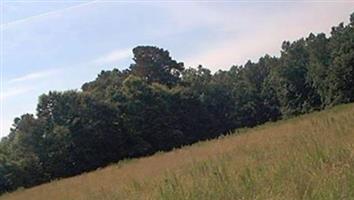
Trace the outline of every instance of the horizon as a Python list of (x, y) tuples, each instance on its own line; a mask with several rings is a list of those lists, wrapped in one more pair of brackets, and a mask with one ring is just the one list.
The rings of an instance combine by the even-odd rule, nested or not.
[(2, 55), (1, 121), (0, 138), (7, 135), (11, 126), (13, 119), (25, 113), (35, 113), (38, 96), (51, 90), (62, 91), (72, 89), (79, 89), (83, 83), (93, 80), (101, 70), (107, 70), (115, 68), (124, 69), (128, 67), (131, 62), (131, 49), (138, 45), (150, 45), (157, 46), (169, 51), (172, 57), (178, 61), (184, 62), (185, 67), (195, 67), (200, 64), (210, 69), (214, 72), (220, 69), (225, 70), (234, 65), (242, 65), (248, 60), (256, 61), (260, 57), (266, 54), (278, 57), (283, 40), (295, 40), (313, 33), (326, 33), (327, 37), (332, 27), (342, 22), (347, 23), (354, 6), (354, 2), (310, 2), (293, 2), (281, 3), (277, 2), (249, 3), (245, 2), (201, 3), (184, 2), (180, 3), (148, 2), (86, 1), (38, 1), (31, 3), (20, 1), (1, 1), (2, 20), (0, 28), (2, 36), (1, 47)]

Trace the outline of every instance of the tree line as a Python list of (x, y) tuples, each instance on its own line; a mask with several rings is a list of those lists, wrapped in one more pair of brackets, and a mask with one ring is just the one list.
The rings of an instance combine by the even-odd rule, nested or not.
[(115, 69), (101, 72), (94, 81), (83, 84), (80, 91), (50, 92), (39, 97), (36, 114), (25, 114), (15, 119), (9, 134), (0, 141), (0, 193), (14, 190), (20, 187), (31, 187), (54, 179), (71, 176), (96, 169), (124, 159), (150, 155), (158, 151), (164, 151), (203, 140), (217, 137), (234, 129), (253, 126), (267, 122), (327, 108), (335, 105), (354, 101), (354, 12), (348, 25), (342, 23), (333, 27), (329, 37), (324, 34), (311, 34), (307, 37), (292, 42), (286, 41), (282, 43), (281, 57), (263, 56), (256, 62), (249, 61), (241, 66), (233, 66), (228, 70), (220, 70), (214, 74), (209, 70), (201, 66), (194, 68), (185, 68), (182, 62), (175, 61), (166, 50), (151, 46), (139, 46), (133, 49), (133, 63), (125, 70)]

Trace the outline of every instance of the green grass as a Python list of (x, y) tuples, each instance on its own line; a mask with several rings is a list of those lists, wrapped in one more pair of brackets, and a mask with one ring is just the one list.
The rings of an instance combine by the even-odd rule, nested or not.
[(101, 200), (128, 199), (198, 200), (257, 199), (308, 199), (321, 200), (354, 199), (354, 104), (349, 104), (336, 107), (327, 111), (319, 112), (273, 123), (269, 123), (252, 129), (239, 130), (237, 134), (222, 137), (218, 139), (204, 142), (165, 153), (159, 153), (150, 157), (125, 161), (109, 167), (75, 177), (61, 180), (33, 188), (19, 191), (2, 196), (0, 200), (26, 199), (61, 199), (65, 200), (76, 199), (86, 200), (97, 199)]

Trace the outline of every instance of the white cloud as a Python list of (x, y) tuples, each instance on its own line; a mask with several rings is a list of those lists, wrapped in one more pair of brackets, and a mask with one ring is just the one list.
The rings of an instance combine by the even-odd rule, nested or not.
[[(196, 66), (200, 64), (208, 68), (214, 72), (220, 69), (227, 69), (233, 65), (238, 64), (243, 64), (250, 59), (254, 61), (260, 57), (266, 54), (275, 55), (278, 51), (280, 49), (281, 39), (268, 39), (261, 36), (257, 34), (244, 37), (237, 39), (227, 39), (223, 41), (219, 41), (220, 44), (215, 45), (209, 50), (201, 52), (195, 56), (187, 58), (185, 62), (187, 66)], [(254, 40), (255, 37), (258, 40)]]
[(2, 118), (0, 120), (1, 120), (0, 123), (0, 139), (5, 136), (8, 135), (10, 129), (13, 123), (13, 120), (6, 120)]
[(52, 70), (47, 70), (43, 71), (35, 72), (24, 75), (20, 77), (14, 78), (10, 80), (9, 79), (9, 83), (15, 83), (28, 81), (33, 80), (44, 78), (54, 75), (59, 73), (61, 71), (58, 69), (50, 69)]
[(16, 87), (10, 88), (6, 90), (2, 91), (1, 92), (0, 99), (2, 104), (6, 99), (7, 99), (11, 97), (14, 97), (28, 92), (34, 89), (33, 87), (29, 87), (25, 86), (27, 87)]
[[(354, 3), (344, 3), (340, 4), (329, 3), (325, 4), (306, 4), (306, 7), (298, 7), (288, 11), (286, 15), (283, 13), (276, 13), (265, 16), (254, 16), (252, 14), (244, 14), (241, 20), (234, 16), (233, 18), (229, 13), (217, 12), (213, 11), (213, 15), (217, 16), (212, 18), (223, 20), (220, 23), (216, 22), (213, 24), (218, 24), (223, 31), (230, 31), (230, 36), (209, 41), (204, 44), (202, 50), (192, 56), (185, 58), (185, 64), (188, 66), (196, 66), (200, 63), (213, 71), (220, 69), (227, 69), (235, 64), (239, 65), (243, 64), (249, 59), (254, 61), (265, 54), (275, 55), (279, 55), (281, 44), (284, 40), (296, 40), (302, 37), (307, 37), (310, 32), (317, 33), (322, 32), (329, 33), (331, 26), (335, 25), (343, 21), (347, 21), (354, 7)], [(192, 17), (199, 14), (184, 12), (185, 17)], [(205, 22), (213, 27), (209, 19)]]
[(56, 10), (40, 14), (17, 20), (8, 22), (3, 24), (0, 24), (0, 30), (5, 30), (5, 29), (14, 25), (16, 25), (26, 23), (43, 18), (43, 17), (52, 16), (60, 16), (61, 13), (75, 9), (83, 7), (94, 4), (98, 2), (97, 0), (93, 1), (92, 1), (65, 8), (58, 10)]
[(119, 49), (110, 52), (98, 58), (93, 61), (94, 64), (107, 64), (115, 62), (128, 58), (132, 56), (131, 50), (129, 49)]

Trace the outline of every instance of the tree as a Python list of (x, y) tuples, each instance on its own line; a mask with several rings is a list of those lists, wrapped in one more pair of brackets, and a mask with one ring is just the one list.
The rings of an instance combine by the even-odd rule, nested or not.
[(41, 155), (45, 154), (45, 149), (42, 148), (43, 142), (42, 125), (40, 121), (30, 114), (25, 114), (20, 117), (14, 120), (14, 124), (10, 134), (2, 143), (4, 142), (6, 146), (7, 150), (5, 163), (2, 167), (2, 170), (6, 170), (5, 178), (7, 179), (8, 187), (13, 188), (13, 189), (19, 186), (28, 187), (34, 185), (39, 184), (47, 180), (47, 177), (43, 169), (43, 164), (41, 161)]
[(284, 42), (282, 46), (281, 58), (274, 74), (273, 80), (280, 105), (282, 114), (286, 116), (297, 115), (303, 113), (309, 112), (313, 110), (317, 110), (321, 105), (320, 97), (315, 88), (311, 84), (307, 78), (308, 76), (309, 55), (306, 49), (306, 43), (304, 39), (301, 39), (292, 43), (288, 42)]
[[(72, 171), (61, 172), (57, 170), (51, 169), (51, 175), (66, 173), (68, 175), (80, 173), (80, 172), (90, 170), (117, 160), (123, 158), (120, 151), (125, 140), (121, 130), (119, 113), (119, 109), (108, 103), (102, 102), (84, 93), (78, 93), (74, 91), (69, 91), (63, 93), (55, 92), (51, 92), (47, 95), (42, 95), (37, 109), (37, 114), (40, 119), (46, 122), (47, 136), (48, 151), (50, 151), (52, 156), (46, 159), (55, 162), (59, 161), (67, 166), (71, 166)], [(63, 144), (58, 148), (52, 148), (59, 144)], [(52, 166), (57, 166), (57, 163)]]
[(234, 81), (232, 90), (234, 98), (234, 114), (233, 120), (238, 123), (236, 127), (253, 126), (270, 120), (274, 120), (279, 117), (279, 113), (274, 95), (271, 90), (271, 88), (268, 88), (267, 82), (269, 78), (272, 67), (277, 64), (277, 59), (271, 57), (267, 55), (259, 59), (258, 63), (254, 63), (249, 61), (243, 66), (234, 66), (230, 71)]
[(115, 96), (117, 91), (122, 87), (123, 82), (129, 75), (129, 70), (125, 70), (121, 71), (117, 69), (114, 69), (110, 71), (101, 71), (101, 72), (94, 81), (93, 81), (83, 84), (82, 89), (85, 93), (87, 93), (92, 96), (103, 101), (111, 102), (112, 103), (120, 100), (119, 96)]
[(353, 13), (351, 16), (351, 21), (349, 25), (345, 26), (342, 23), (336, 27), (332, 28), (331, 36), (329, 44), (331, 51), (331, 63), (328, 74), (328, 96), (327, 104), (335, 105), (335, 104), (352, 102), (354, 99), (354, 41), (354, 26)]
[(326, 35), (322, 33), (317, 35), (311, 34), (306, 39), (306, 49), (308, 53), (309, 57), (308, 69), (307, 78), (308, 82), (316, 91), (319, 94), (322, 108), (329, 104), (331, 100), (328, 97), (329, 89), (329, 85), (327, 79), (328, 79), (330, 63), (330, 54), (329, 41), (326, 37)]
[(130, 69), (133, 74), (142, 78), (149, 83), (155, 82), (166, 85), (171, 86), (176, 85), (179, 81), (181, 72), (184, 70), (183, 63), (173, 60), (170, 56), (168, 51), (156, 47), (148, 46), (139, 46), (133, 49), (134, 58), (133, 59), (135, 63), (130, 66)]

